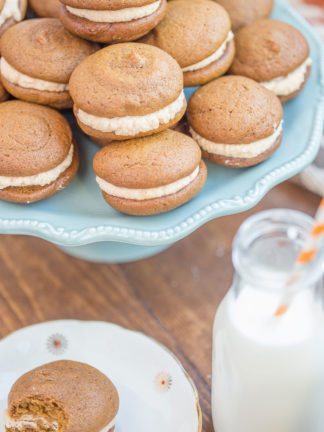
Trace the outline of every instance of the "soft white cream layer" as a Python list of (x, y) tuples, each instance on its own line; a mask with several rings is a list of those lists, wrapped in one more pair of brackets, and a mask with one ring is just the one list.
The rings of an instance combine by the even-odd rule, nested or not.
[(17, 85), (24, 88), (37, 90), (41, 91), (58, 92), (63, 92), (68, 90), (68, 84), (62, 84), (43, 80), (34, 78), (24, 74), (18, 71), (7, 62), (5, 58), (2, 58), (0, 67), (1, 73), (10, 83)]
[(272, 147), (275, 143), (279, 137), (282, 132), (283, 126), (283, 122), (281, 122), (279, 126), (274, 128), (275, 130), (273, 134), (263, 139), (253, 142), (249, 144), (225, 144), (215, 143), (206, 139), (190, 128), (190, 132), (193, 138), (199, 145), (202, 149), (209, 153), (226, 157), (247, 159), (256, 157), (263, 153)]
[(4, 24), (8, 19), (13, 18), (17, 22), (21, 21), (22, 19), (22, 15), (21, 10), (19, 4), (19, 0), (5, 0), (2, 10), (0, 12), (0, 26)]
[(215, 62), (221, 58), (224, 54), (226, 50), (228, 43), (232, 41), (234, 39), (234, 35), (232, 31), (230, 31), (225, 41), (218, 50), (208, 57), (201, 61), (193, 65), (188, 66), (182, 69), (183, 72), (187, 72), (196, 71), (204, 68)]
[(279, 77), (271, 81), (261, 82), (262, 85), (269, 90), (273, 91), (276, 95), (281, 96), (286, 96), (291, 94), (297, 91), (301, 88), (303, 83), (304, 83), (308, 67), (312, 66), (312, 62), (311, 58), (307, 58), (303, 64), (286, 76)]
[(87, 126), (95, 130), (106, 133), (113, 133), (119, 136), (132, 136), (158, 129), (161, 125), (166, 124), (173, 120), (181, 110), (183, 108), (185, 101), (185, 96), (183, 90), (179, 97), (173, 102), (164, 108), (156, 112), (143, 116), (130, 116), (111, 118), (99, 117), (89, 114), (79, 108), (76, 115), (80, 121)]
[(58, 424), (56, 421), (48, 422), (45, 418), (41, 417), (35, 417), (31, 415), (25, 415), (16, 420), (10, 417), (6, 413), (5, 420), (5, 428), (11, 428), (19, 430), (23, 430), (25, 428), (38, 430), (38, 424), (41, 423), (44, 428), (50, 430), (58, 430)]
[(97, 176), (96, 180), (99, 185), (100, 189), (109, 195), (120, 198), (141, 201), (159, 198), (174, 194), (186, 187), (196, 179), (200, 171), (200, 167), (198, 166), (193, 173), (186, 177), (178, 180), (170, 184), (163, 186), (154, 188), (142, 189), (133, 189), (121, 187), (116, 186)]
[(73, 159), (74, 147), (72, 144), (66, 159), (56, 167), (48, 171), (37, 174), (32, 176), (18, 177), (14, 177), (0, 176), (0, 190), (10, 187), (17, 187), (40, 186), (44, 186), (49, 184), (57, 180), (62, 173), (71, 166)]
[(158, 0), (151, 4), (139, 7), (134, 7), (117, 10), (98, 10), (80, 9), (66, 6), (67, 10), (72, 14), (81, 18), (84, 18), (90, 21), (100, 23), (111, 23), (128, 22), (134, 20), (140, 19), (148, 16), (152, 14), (157, 11), (161, 4), (161, 0)]
[[(51, 429), (58, 430), (58, 424), (56, 421), (48, 422), (45, 418), (41, 417), (35, 417), (30, 415), (26, 415), (22, 416), (18, 421), (12, 418), (5, 412), (5, 428), (12, 428), (20, 430), (23, 430), (24, 428), (33, 429), (37, 430), (39, 421), (45, 429)], [(103, 428), (100, 432), (109, 432), (115, 426), (116, 422), (116, 418), (114, 418), (108, 425)]]

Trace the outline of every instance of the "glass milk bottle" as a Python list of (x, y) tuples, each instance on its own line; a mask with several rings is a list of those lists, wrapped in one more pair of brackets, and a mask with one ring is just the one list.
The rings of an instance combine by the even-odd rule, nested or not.
[(243, 224), (234, 242), (233, 259), (236, 272), (233, 285), (217, 311), (214, 325), (212, 403), (215, 432), (324, 432), (324, 320), (322, 275), (324, 263), (323, 253), (312, 263), (308, 264), (293, 287), (288, 310), (284, 315), (277, 317), (275, 313), (282, 301), (286, 290), (285, 283), (291, 274), (298, 254), (312, 226), (312, 219), (301, 213), (288, 210), (273, 210), (253, 216)]

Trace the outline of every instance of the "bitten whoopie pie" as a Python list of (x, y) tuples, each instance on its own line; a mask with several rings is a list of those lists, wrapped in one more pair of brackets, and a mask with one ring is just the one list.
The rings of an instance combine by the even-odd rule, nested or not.
[(24, 19), (26, 14), (27, 8), (27, 0), (0, 0), (0, 36), (10, 27)]
[(226, 76), (212, 82), (198, 89), (189, 102), (188, 111), (188, 117), (191, 135), (202, 148), (203, 156), (213, 162), (221, 165), (238, 168), (255, 165), (267, 159), (279, 146), (282, 140), (283, 111), (280, 101), (274, 93), (266, 89), (251, 79), (237, 76)]
[(116, 418), (119, 406), (119, 398), (116, 388), (109, 378), (98, 370), (86, 364), (73, 361), (62, 360), (43, 365), (23, 375), (16, 381), (11, 390), (8, 399), (8, 409), (5, 424), (6, 432), (74, 432), (78, 431), (89, 432), (113, 432), (115, 428)]
[(167, 52), (178, 61), (184, 73), (184, 86), (191, 86), (201, 85), (224, 74), (230, 68), (234, 55), (234, 45), (230, 19), (228, 13), (220, 6), (212, 0), (197, 0), (193, 1), (183, 0), (175, 0), (168, 3), (166, 16), (162, 22), (140, 41), (159, 47)]
[(234, 32), (247, 25), (259, 19), (266, 18), (270, 16), (273, 8), (274, 0), (215, 0), (226, 9), (230, 16), (232, 23), (232, 28)]
[(62, 5), (60, 17), (63, 23), (69, 31), (80, 37), (97, 42), (105, 43), (122, 42), (135, 40), (146, 34), (158, 24), (164, 17), (166, 10), (166, 0), (67, 0), (61, 0)]
[(59, 13), (61, 4), (59, 0), (29, 0), (29, 3), (31, 7), (38, 17), (46, 17), (59, 18)]
[(76, 146), (73, 142), (71, 128), (63, 116), (50, 108), (21, 101), (9, 101), (0, 104), (0, 200), (22, 203), (34, 202), (51, 196), (67, 186), (76, 174), (78, 167), (78, 154)]
[(97, 50), (97, 46), (87, 41), (82, 40), (70, 34), (63, 26), (58, 19), (44, 18), (24, 21), (9, 29), (3, 36), (1, 40), (2, 57), (0, 70), (3, 84), (9, 93), (19, 99), (50, 106), (61, 109), (72, 107), (72, 102), (68, 89), (68, 84), (72, 71), (82, 60)]
[(312, 62), (309, 51), (309, 47), (307, 42), (303, 35), (295, 28), (290, 25), (280, 21), (274, 20), (260, 20), (239, 31), (236, 36), (236, 55), (231, 70), (231, 74), (246, 76), (259, 82), (265, 87), (275, 93), (284, 102), (296, 96), (302, 89), (310, 74)]
[(192, 199), (204, 186), (207, 175), (207, 169), (201, 158), (201, 152), (198, 145), (188, 136), (172, 130), (166, 130), (159, 134), (147, 137), (122, 142), (114, 142), (100, 150), (94, 158), (94, 168), (99, 186), (107, 203), (120, 212), (132, 215), (153, 215), (171, 210), (178, 207)]
[(74, 71), (70, 81), (70, 91), (74, 104), (74, 111), (80, 127), (86, 133), (96, 139), (105, 140), (123, 140), (157, 133), (174, 125), (183, 117), (186, 109), (186, 101), (183, 89), (183, 76), (180, 66), (169, 54), (155, 47), (143, 44), (133, 43), (124, 43), (106, 47), (84, 60)]

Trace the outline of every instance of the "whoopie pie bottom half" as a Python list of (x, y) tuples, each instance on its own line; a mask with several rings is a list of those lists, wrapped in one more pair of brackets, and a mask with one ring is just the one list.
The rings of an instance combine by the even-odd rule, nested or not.
[(73, 139), (71, 129), (67, 121), (62, 115), (50, 108), (21, 101), (9, 101), (0, 104), (0, 200), (22, 203), (32, 203), (50, 197), (68, 186), (78, 171), (79, 157), (77, 146)]
[[(112, 13), (131, 12), (132, 8), (124, 8), (125, 3), (121, 2), (121, 6), (120, 10), (104, 8), (103, 3), (99, 1), (93, 2), (82, 2), (82, 5), (88, 5), (85, 9), (78, 6), (80, 2), (73, 0), (62, 0), (63, 4), (60, 11), (60, 18), (65, 27), (72, 33), (82, 38), (101, 43), (113, 43), (133, 41), (145, 35), (159, 23), (165, 16), (167, 4), (167, 0), (152, 0), (150, 4), (146, 1), (133, 1), (132, 4), (136, 4), (138, 8), (147, 8), (151, 4), (158, 5), (154, 12), (140, 18), (116, 22), (102, 22), (98, 22), (90, 18), (92, 13), (97, 13), (104, 14), (108, 12)], [(84, 18), (85, 14), (89, 18)]]
[(207, 178), (207, 167), (201, 159), (201, 152), (198, 145), (188, 136), (172, 130), (167, 130), (157, 135), (121, 142), (114, 142), (100, 150), (94, 158), (94, 168), (99, 186), (107, 203), (120, 212), (138, 216), (153, 215), (166, 212), (176, 208), (191, 200), (203, 187)]
[(226, 76), (212, 82), (198, 89), (189, 101), (187, 114), (191, 135), (201, 147), (204, 157), (213, 163), (234, 168), (243, 168), (256, 165), (270, 157), (278, 148), (282, 142), (283, 128), (283, 110), (279, 99), (275, 94), (249, 78), (237, 76)]
[[(18, 430), (25, 432), (34, 430), (33, 423), (37, 424), (37, 430), (42, 429), (50, 432), (59, 431), (71, 432), (75, 431), (96, 432), (113, 432), (119, 408), (119, 396), (116, 388), (107, 376), (95, 368), (87, 364), (68, 360), (58, 360), (38, 367), (24, 374), (13, 385), (8, 396), (8, 407), (6, 419), (6, 432), (14, 432)], [(28, 423), (32, 423), (29, 427)]]

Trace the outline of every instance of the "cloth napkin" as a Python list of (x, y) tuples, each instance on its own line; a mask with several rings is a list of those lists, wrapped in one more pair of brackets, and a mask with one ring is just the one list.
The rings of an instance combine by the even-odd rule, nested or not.
[[(324, 134), (323, 136), (322, 145), (318, 156), (314, 163), (303, 171), (300, 175), (296, 177), (293, 181), (311, 191), (321, 196), (324, 196)], [(324, 0), (289, 0), (292, 5), (309, 21), (324, 43)]]

